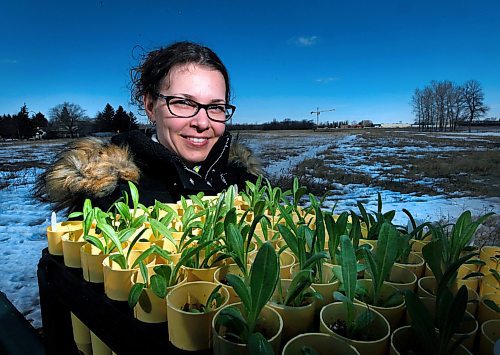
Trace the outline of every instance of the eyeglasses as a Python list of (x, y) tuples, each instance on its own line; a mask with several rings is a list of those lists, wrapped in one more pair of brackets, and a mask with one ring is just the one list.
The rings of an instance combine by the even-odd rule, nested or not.
[(228, 121), (232, 116), (236, 108), (235, 106), (223, 103), (219, 104), (202, 104), (186, 98), (173, 96), (167, 96), (156, 92), (156, 96), (165, 100), (167, 106), (171, 114), (177, 117), (188, 118), (195, 116), (202, 108), (206, 111), (208, 118), (213, 121), (222, 123)]

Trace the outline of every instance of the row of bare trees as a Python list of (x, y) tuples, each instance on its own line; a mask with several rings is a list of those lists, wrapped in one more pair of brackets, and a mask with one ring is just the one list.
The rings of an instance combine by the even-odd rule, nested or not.
[(469, 80), (460, 86), (450, 81), (433, 81), (427, 86), (422, 89), (416, 89), (412, 98), (411, 104), (415, 117), (415, 123), (419, 126), (421, 130), (434, 131), (438, 131), (455, 130), (459, 124), (467, 123), (470, 131), (472, 122), (480, 118), (485, 115), (489, 108), (484, 103), (484, 94), (479, 82), (475, 80)]

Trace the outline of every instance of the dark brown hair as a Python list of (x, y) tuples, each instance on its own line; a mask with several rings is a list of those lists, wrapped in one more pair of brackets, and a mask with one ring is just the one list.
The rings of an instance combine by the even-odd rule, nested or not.
[(167, 47), (162, 47), (145, 54), (142, 58), (138, 66), (131, 69), (131, 100), (138, 106), (141, 111), (144, 109), (143, 104), (143, 96), (147, 94), (154, 96), (158, 90), (161, 82), (169, 73), (173, 67), (180, 65), (192, 63), (208, 67), (218, 71), (222, 74), (225, 80), (226, 90), (226, 103), (229, 103), (230, 97), (230, 88), (229, 75), (225, 66), (217, 55), (209, 48), (192, 42), (183, 41), (174, 43)]

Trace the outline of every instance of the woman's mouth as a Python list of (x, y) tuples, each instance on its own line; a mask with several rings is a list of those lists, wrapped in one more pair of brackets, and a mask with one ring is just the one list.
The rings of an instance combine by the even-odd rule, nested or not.
[(196, 137), (187, 136), (183, 137), (192, 145), (201, 146), (207, 143), (209, 139), (210, 138), (200, 137)]

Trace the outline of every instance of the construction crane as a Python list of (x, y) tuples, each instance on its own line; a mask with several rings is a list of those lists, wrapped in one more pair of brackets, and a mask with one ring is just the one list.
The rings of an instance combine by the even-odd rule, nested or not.
[(319, 117), (320, 113), (324, 112), (335, 111), (335, 109), (330, 109), (322, 110), (320, 111), (318, 106), (316, 111), (311, 111), (311, 114), (316, 114), (316, 126), (319, 126)]

